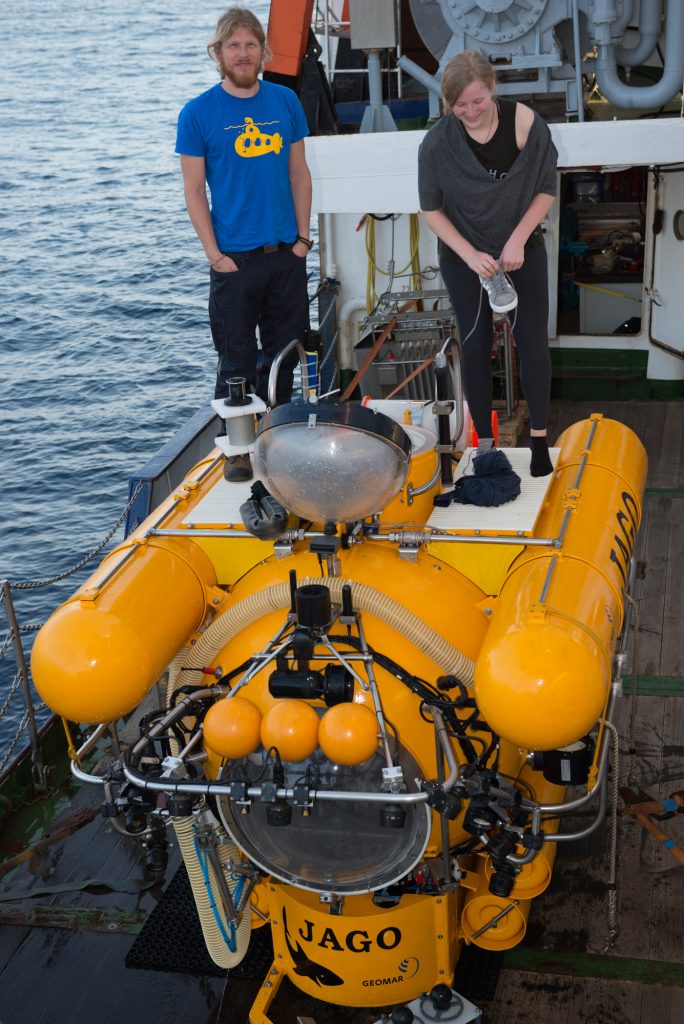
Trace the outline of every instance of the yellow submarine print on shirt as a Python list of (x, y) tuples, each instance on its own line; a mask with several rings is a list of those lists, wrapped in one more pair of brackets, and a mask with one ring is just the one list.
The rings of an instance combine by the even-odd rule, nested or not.
[(235, 139), (235, 149), (239, 156), (248, 158), (260, 156), (270, 153), (280, 153), (283, 143), (282, 136), (276, 132), (271, 135), (261, 132), (251, 117), (245, 117), (244, 131)]

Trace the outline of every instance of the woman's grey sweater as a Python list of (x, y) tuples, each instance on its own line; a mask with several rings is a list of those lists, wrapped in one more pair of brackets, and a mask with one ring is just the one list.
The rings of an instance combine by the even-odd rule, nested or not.
[[(418, 184), (421, 209), (425, 211), (441, 210), (461, 234), (477, 249), (498, 258), (505, 244), (537, 194), (557, 195), (556, 173), (557, 151), (545, 121), (535, 112), (527, 141), (504, 178), (492, 178), (467, 144), (465, 128), (455, 115), (447, 114), (428, 131), (419, 149), (418, 168)], [(459, 258), (445, 247), (447, 257)]]

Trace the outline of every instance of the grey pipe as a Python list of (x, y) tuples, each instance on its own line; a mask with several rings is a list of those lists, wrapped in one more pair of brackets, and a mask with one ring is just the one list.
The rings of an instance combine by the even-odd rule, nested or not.
[[(622, 14), (616, 20), (613, 27), (616, 38), (622, 36), (629, 26), (634, 12), (634, 0), (623, 0), (623, 5)], [(643, 0), (643, 2), (648, 2), (648, 0)]]
[(684, 77), (684, 4), (679, 0), (668, 0), (667, 9), (667, 30), (665, 34), (665, 54), (663, 74), (659, 82), (651, 86), (641, 88), (630, 86), (622, 82), (617, 74), (616, 51), (615, 45), (599, 42), (596, 70), (597, 83), (602, 94), (610, 102), (620, 107), (631, 109), (648, 109), (662, 106), (674, 97), (681, 88)]
[(626, 67), (633, 67), (643, 63), (651, 56), (655, 49), (661, 34), (662, 20), (662, 0), (642, 0), (639, 21), (639, 38), (636, 46), (629, 48), (617, 45), (615, 49), (615, 53), (617, 64)]
[(360, 133), (374, 133), (386, 131), (396, 131), (397, 127), (390, 110), (383, 102), (382, 89), (382, 70), (379, 51), (370, 49), (367, 53), (367, 61), (369, 96), (369, 105), (364, 113), (360, 129)]
[(608, 804), (607, 797), (607, 775), (604, 774), (599, 791), (599, 806), (595, 816), (590, 825), (583, 829), (570, 833), (561, 833), (555, 834), (545, 833), (544, 838), (544, 842), (569, 843), (584, 839), (591, 835), (599, 829), (605, 821)]
[(425, 71), (425, 70), (413, 61), (403, 55), (397, 61), (398, 66), (409, 75), (421, 84), (430, 92), (441, 98), (441, 87), (439, 79)]
[[(582, 59), (580, 35), (579, 10), (579, 0), (573, 0), (572, 21), (573, 19), (573, 40), (575, 71), (575, 78), (577, 97), (577, 105), (578, 119), (580, 123), (584, 122), (583, 80), (582, 79)], [(506, 352), (510, 351), (507, 345)]]
[(616, 36), (616, 25), (618, 21), (617, 0), (584, 0), (584, 6), (589, 7), (591, 21), (595, 31), (596, 41), (600, 44), (609, 44)]

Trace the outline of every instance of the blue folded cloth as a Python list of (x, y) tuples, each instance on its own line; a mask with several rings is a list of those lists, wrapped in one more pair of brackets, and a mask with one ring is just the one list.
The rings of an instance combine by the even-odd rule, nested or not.
[(453, 491), (439, 496), (435, 500), (435, 504), (443, 507), (453, 501), (462, 504), (469, 504), (485, 507), (495, 507), (514, 500), (520, 493), (520, 478), (514, 471), (508, 459), (503, 452), (496, 448), (476, 455), (473, 459), (473, 467), (474, 475), (463, 476), (456, 481)]

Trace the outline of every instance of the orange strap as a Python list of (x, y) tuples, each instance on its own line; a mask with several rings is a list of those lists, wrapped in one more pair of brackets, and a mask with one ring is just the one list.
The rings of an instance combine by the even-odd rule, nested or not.
[(413, 371), (387, 396), (387, 399), (391, 399), (398, 393), (412, 380), (421, 372), (428, 367), (434, 362), (434, 356), (430, 356)]
[[(366, 356), (361, 366), (340, 397), (340, 401), (347, 401), (353, 393), (359, 382), (386, 340), (396, 326), (397, 318), (395, 315), (389, 322), (380, 335)], [(417, 299), (410, 299), (400, 307), (398, 313), (400, 314), (406, 311), (411, 306), (416, 304)]]
[(361, 366), (354, 376), (341, 396), (340, 401), (347, 401), (384, 343), (389, 335), (396, 325), (396, 317), (393, 318), (384, 329), (366, 356)]
[(645, 815), (636, 812), (633, 816), (640, 822), (645, 829), (657, 839), (680, 864), (684, 866), (684, 850), (673, 840), (665, 833), (661, 830)]

